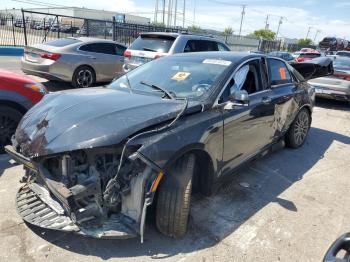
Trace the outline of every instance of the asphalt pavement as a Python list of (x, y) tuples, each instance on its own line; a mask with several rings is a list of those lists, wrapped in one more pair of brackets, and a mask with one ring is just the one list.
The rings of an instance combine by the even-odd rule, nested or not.
[[(126, 240), (101, 240), (81, 237), (76, 235), (41, 229), (25, 224), (16, 212), (15, 199), (16, 192), (20, 185), (19, 180), (24, 173), (21, 165), (9, 165), (7, 155), (0, 155), (0, 235), (1, 239), (0, 250), (0, 261), (150, 261), (157, 259), (170, 261), (321, 261), (330, 244), (340, 235), (350, 231), (350, 171), (350, 106), (346, 103), (320, 100), (314, 110), (312, 126), (306, 142), (299, 150), (282, 149), (250, 164), (241, 170), (212, 197), (194, 196), (191, 203), (191, 210), (188, 234), (183, 239), (175, 240), (162, 236), (151, 223), (147, 224), (144, 244), (138, 238)], [(19, 72), (18, 58), (0, 58), (0, 68), (6, 67)], [(57, 86), (58, 90), (66, 88), (62, 84)]]

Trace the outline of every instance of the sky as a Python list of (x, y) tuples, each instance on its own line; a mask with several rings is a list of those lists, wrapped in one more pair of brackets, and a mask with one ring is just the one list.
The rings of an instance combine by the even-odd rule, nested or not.
[[(335, 36), (345, 38), (350, 40), (350, 0), (186, 0), (186, 7), (185, 26), (196, 25), (205, 28), (218, 30), (222, 31), (225, 27), (231, 27), (237, 35), (239, 31), (242, 8), (242, 5), (246, 5), (242, 28), (242, 34), (245, 35), (257, 30), (265, 27), (266, 17), (269, 14), (269, 28), (276, 33), (281, 16), (283, 17), (279, 32), (279, 37), (297, 38), (306, 38), (310, 26), (309, 38), (314, 39), (318, 30), (321, 30), (317, 35), (316, 41), (320, 41), (324, 36)], [(154, 19), (154, 11), (156, 0), (141, 1), (141, 0), (61, 0), (58, 2), (55, 0), (29, 0), (55, 5), (72, 6), (121, 12), (144, 16)], [(0, 0), (0, 9), (21, 8), (27, 8), (44, 7), (38, 5), (28, 4), (27, 0)], [(183, 0), (178, 0), (178, 11), (182, 12)], [(178, 25), (182, 25), (182, 19), (181, 14), (178, 14)], [(159, 14), (158, 19), (162, 20)], [(164, 2), (159, 0), (159, 3)]]

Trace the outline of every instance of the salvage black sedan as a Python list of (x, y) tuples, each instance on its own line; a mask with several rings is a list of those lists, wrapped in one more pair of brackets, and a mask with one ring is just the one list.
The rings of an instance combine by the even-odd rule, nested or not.
[(304, 143), (311, 123), (311, 117), (314, 100), (314, 92), (301, 75), (309, 78), (330, 74), (332, 70), (331, 60), (326, 58), (308, 63), (297, 64), (298, 71), (280, 59), (257, 54), (222, 52), (205, 52), (170, 56), (150, 62), (116, 80), (106, 87), (51, 93), (25, 115), (18, 127), (11, 146), (6, 147), (7, 152), (23, 164), (26, 171), (23, 185), (17, 195), (17, 210), (25, 221), (41, 227), (66, 231), (72, 231), (85, 235), (102, 238), (143, 236), (147, 207), (154, 204), (156, 208), (156, 223), (158, 230), (169, 237), (182, 237), (186, 231), (192, 189), (207, 195), (212, 194), (222, 177), (229, 175), (244, 163), (269, 151), (274, 144), (284, 141), (290, 148), (298, 148)]

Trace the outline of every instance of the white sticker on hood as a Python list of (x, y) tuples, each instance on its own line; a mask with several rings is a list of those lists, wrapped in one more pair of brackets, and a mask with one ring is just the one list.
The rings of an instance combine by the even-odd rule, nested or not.
[(226, 66), (229, 66), (232, 62), (230, 61), (218, 59), (207, 59), (203, 60), (203, 63), (206, 64), (214, 64)]

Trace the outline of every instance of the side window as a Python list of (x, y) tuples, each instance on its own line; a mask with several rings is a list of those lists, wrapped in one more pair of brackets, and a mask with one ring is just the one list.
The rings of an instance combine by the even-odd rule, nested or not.
[(116, 44), (115, 47), (116, 55), (121, 56), (125, 55), (124, 54), (125, 49), (126, 51), (126, 47), (119, 45)]
[(93, 44), (88, 44), (81, 46), (79, 49), (79, 50), (84, 51), (91, 52), (95, 52), (93, 46)]
[(80, 47), (80, 50), (90, 52), (106, 54), (114, 55), (116, 54), (115, 45), (111, 43), (95, 43), (91, 44), (88, 44)]
[(218, 51), (218, 47), (217, 42), (213, 41), (201, 40), (188, 40), (186, 45), (184, 49), (184, 52), (195, 52), (212, 51)]
[(263, 90), (262, 86), (261, 71), (261, 65), (259, 61), (260, 60), (254, 60), (249, 62), (244, 65), (234, 74), (232, 83), (234, 84), (230, 86), (230, 92), (231, 94), (235, 92), (237, 90), (246, 90), (248, 94), (252, 94)]
[(292, 81), (292, 79), (288, 69), (285, 63), (279, 60), (270, 58), (269, 60), (268, 58), (269, 69), (269, 73), (270, 77), (271, 85), (278, 85), (282, 84), (291, 83)]
[(217, 43), (218, 49), (218, 51), (230, 51), (225, 45), (219, 42)]

